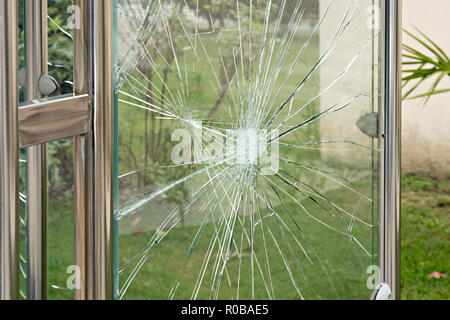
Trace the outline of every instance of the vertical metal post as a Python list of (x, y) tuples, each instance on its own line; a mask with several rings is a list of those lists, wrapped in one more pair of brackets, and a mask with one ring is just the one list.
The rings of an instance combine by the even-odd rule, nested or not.
[(17, 2), (9, 0), (0, 0), (0, 300), (19, 300), (19, 232), (18, 197), (18, 50), (17, 36), (18, 22)]
[(395, 300), (400, 299), (400, 237), (401, 193), (401, 92), (401, 45), (402, 37), (401, 0), (384, 0), (385, 33), (384, 38), (385, 51), (384, 58), (385, 68), (384, 93), (384, 111), (381, 116), (382, 127), (380, 140), (381, 144), (380, 177), (379, 228), (380, 233), (379, 240), (381, 280), (390, 286), (392, 293), (391, 298)]
[[(47, 144), (30, 147), (27, 150), (27, 177), (28, 181), (27, 186), (27, 206), (28, 210), (27, 217), (28, 241), (27, 245), (28, 257), (28, 275), (27, 279), (28, 289), (28, 298), (31, 300), (42, 300), (46, 299), (47, 284), (46, 243), (47, 189)], [(41, 76), (48, 73), (47, 60), (47, 0), (26, 0), (25, 3), (26, 30), (25, 28), (26, 50), (26, 83), (27, 101), (31, 101), (42, 98), (39, 88), (39, 80)]]
[(93, 4), (94, 50), (94, 85), (93, 108), (94, 113), (93, 124), (94, 158), (94, 191), (93, 195), (94, 211), (94, 269), (95, 300), (114, 299), (114, 272), (113, 268), (114, 262), (114, 212), (113, 208), (114, 142), (114, 63), (113, 56), (114, 1), (108, 0), (94, 0)]
[(81, 289), (76, 292), (76, 299), (103, 300), (114, 298), (113, 280), (114, 226), (113, 206), (114, 132), (114, 85), (113, 54), (113, 25), (114, 1), (108, 0), (75, 0), (74, 4), (78, 7), (80, 15), (80, 29), (75, 30), (75, 88), (76, 94), (88, 93), (91, 97), (92, 109), (92, 132), (85, 136), (75, 138), (76, 217), (76, 252), (77, 264), (80, 268), (82, 280)]
[[(92, 198), (93, 168), (92, 134), (91, 132), (86, 135), (75, 137), (75, 152), (74, 156), (75, 170), (75, 234), (75, 254), (76, 264), (80, 270), (80, 287), (75, 290), (75, 299), (80, 300), (90, 300), (94, 299), (93, 287), (94, 279), (93, 273), (94, 269), (93, 264), (93, 211)], [(74, 90), (76, 95), (89, 94), (92, 100), (93, 86), (93, 73), (92, 68), (93, 44), (92, 19), (92, 0), (74, 0), (74, 5), (78, 12), (79, 25), (74, 30)]]

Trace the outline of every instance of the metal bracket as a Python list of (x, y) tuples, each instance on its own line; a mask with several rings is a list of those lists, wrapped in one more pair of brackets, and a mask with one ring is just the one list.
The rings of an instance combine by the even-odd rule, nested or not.
[(39, 79), (38, 83), (38, 87), (39, 91), (42, 96), (48, 96), (52, 94), (57, 91), (60, 87), (57, 81), (52, 76), (46, 75), (42, 75)]
[(377, 113), (371, 113), (364, 116), (363, 116), (358, 120), (357, 125), (360, 130), (365, 134), (370, 137), (374, 139), (378, 139), (379, 135), (379, 114)]
[(90, 100), (89, 95), (84, 95), (76, 96), (50, 101), (48, 101), (23, 107), (19, 109), (19, 142), (20, 148), (23, 148), (62, 139), (85, 134), (90, 131), (91, 112), (90, 111)]
[(391, 300), (392, 292), (389, 285), (386, 283), (380, 283), (376, 288), (372, 295), (371, 300), (377, 300), (381, 301), (386, 300)]

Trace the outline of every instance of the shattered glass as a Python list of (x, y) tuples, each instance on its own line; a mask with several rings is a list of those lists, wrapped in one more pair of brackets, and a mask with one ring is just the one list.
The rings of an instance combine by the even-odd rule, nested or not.
[(368, 299), (371, 294), (369, 266), (376, 265), (376, 201), (375, 160), (377, 156), (376, 122), (378, 106), (378, 1), (372, 0), (306, 1), (288, 0), (118, 0), (117, 71), (119, 187), (118, 204), (115, 214), (118, 224), (117, 269), (117, 299)]

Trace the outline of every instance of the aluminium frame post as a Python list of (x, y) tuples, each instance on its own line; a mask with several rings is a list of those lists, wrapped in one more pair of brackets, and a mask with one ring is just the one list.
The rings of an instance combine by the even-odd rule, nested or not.
[(382, 127), (380, 139), (380, 145), (381, 153), (380, 157), (379, 202), (379, 248), (380, 280), (388, 284), (392, 292), (391, 299), (396, 300), (400, 299), (400, 227), (401, 205), (401, 107), (402, 87), (401, 83), (402, 61), (401, 49), (402, 41), (402, 0), (384, 0), (384, 24), (385, 28), (384, 39), (385, 52), (384, 57), (384, 111), (380, 113), (380, 123)]
[(93, 65), (94, 71), (93, 114), (94, 185), (93, 190), (94, 220), (93, 224), (94, 228), (94, 296), (96, 300), (114, 300), (114, 294), (114, 181), (114, 92), (114, 12), (115, 0), (93, 0), (93, 10), (94, 54)]
[(113, 42), (114, 12), (114, 0), (75, 0), (73, 5), (78, 6), (80, 17), (80, 29), (75, 30), (74, 46), (75, 54), (75, 94), (82, 94), (87, 93), (91, 96), (92, 112), (92, 129), (90, 133), (75, 138), (76, 219), (76, 254), (77, 264), (81, 272), (81, 289), (76, 291), (76, 299), (85, 300), (114, 300), (114, 190), (114, 64)]
[(19, 261), (20, 257), (19, 246), (18, 175), (19, 152), (18, 143), (18, 26), (18, 13), (17, 2), (12, 0), (0, 0), (0, 300), (18, 300), (20, 295), (19, 278)]
[[(75, 204), (75, 260), (80, 272), (79, 287), (75, 289), (75, 300), (94, 300), (93, 282), (94, 284), (93, 265), (94, 254), (93, 247), (93, 203), (92, 199), (93, 185), (93, 168), (92, 133), (91, 130), (87, 134), (74, 137), (75, 147), (74, 154)], [(74, 30), (74, 87), (75, 95), (88, 94), (92, 103), (93, 86), (93, 81), (92, 58), (93, 54), (92, 9), (92, 0), (74, 0), (73, 5), (78, 10), (79, 18), (79, 24)]]
[[(27, 291), (27, 298), (31, 300), (45, 300), (47, 296), (47, 245), (46, 241), (47, 201), (47, 143), (27, 148), (27, 250), (28, 254)], [(25, 15), (26, 75), (26, 97), (28, 102), (43, 98), (39, 90), (39, 79), (48, 73), (47, 24), (47, 0), (25, 0)]]

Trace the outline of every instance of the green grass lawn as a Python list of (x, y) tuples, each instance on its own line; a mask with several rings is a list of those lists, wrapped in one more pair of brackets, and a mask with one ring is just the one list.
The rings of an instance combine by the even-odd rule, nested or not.
[[(450, 250), (449, 246), (450, 240), (450, 179), (437, 179), (420, 176), (406, 175), (403, 180), (402, 219), (401, 243), (402, 247), (402, 283), (402, 299), (450, 299), (450, 284), (448, 279), (450, 268)], [(428, 277), (435, 271), (447, 276), (437, 279)]]
[[(308, 262), (287, 232), (283, 232), (275, 220), (271, 218), (264, 220), (265, 234), (267, 245), (267, 258), (259, 226), (255, 232), (255, 254), (265, 270), (265, 258), (270, 261), (270, 268), (274, 290), (274, 294), (277, 299), (299, 299), (285, 265), (275, 243), (271, 241), (267, 228), (271, 229), (294, 275), (295, 280), (303, 296), (307, 299), (362, 299), (370, 297), (371, 292), (366, 286), (366, 268), (373, 263), (371, 258), (347, 238), (308, 218), (294, 202), (287, 202), (285, 208), (279, 205), (275, 209), (285, 221), (311, 257), (313, 264)], [(137, 276), (124, 298), (129, 299), (166, 299), (172, 288), (180, 281), (175, 298), (182, 299), (189, 299), (201, 269), (207, 248), (214, 233), (210, 223), (203, 234), (190, 260), (186, 263), (189, 246), (200, 226), (189, 226), (175, 229), (160, 243), (154, 246), (147, 262)], [(241, 299), (251, 299), (251, 278), (255, 280), (255, 299), (268, 299), (262, 279), (257, 269), (253, 277), (250, 268), (250, 247), (244, 239), (244, 246), (239, 287), (239, 295)], [(149, 231), (120, 235), (120, 254), (122, 265), (129, 263), (136, 252), (145, 248), (154, 231)], [(237, 297), (237, 275), (239, 268), (238, 256), (235, 251), (227, 265), (228, 274), (224, 276), (219, 298), (230, 299)], [(332, 225), (344, 228), (348, 222), (341, 216), (330, 217), (330, 212), (320, 212), (311, 201), (302, 200), (302, 204), (316, 216)], [(353, 196), (340, 188), (326, 193), (326, 197), (331, 200), (339, 198), (339, 205), (345, 206), (354, 202)], [(210, 264), (204, 278), (204, 283), (197, 298), (210, 299), (212, 268)], [(354, 232), (362, 243), (371, 243), (371, 230), (367, 227), (356, 226)], [(362, 207), (360, 218), (370, 221), (371, 209)], [(302, 232), (298, 232), (287, 216), (287, 211), (291, 212)], [(240, 244), (241, 229), (239, 225), (234, 232), (238, 248)], [(158, 209), (153, 207), (139, 215), (151, 216)], [(129, 268), (120, 277), (122, 286), (129, 275)], [(226, 276), (230, 276), (231, 286), (226, 282)], [(264, 276), (268, 279), (268, 273), (263, 269)]]

